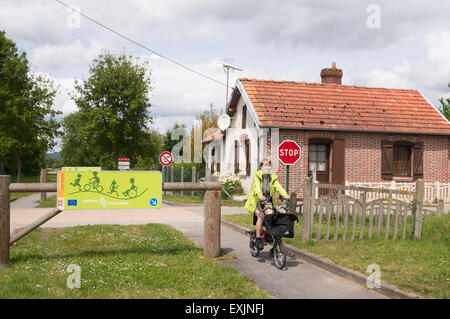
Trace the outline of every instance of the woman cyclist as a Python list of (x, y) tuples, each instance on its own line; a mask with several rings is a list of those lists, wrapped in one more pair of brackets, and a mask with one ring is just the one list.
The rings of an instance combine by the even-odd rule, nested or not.
[[(278, 181), (278, 177), (275, 173), (271, 173), (271, 160), (267, 159), (263, 159), (260, 163), (259, 168), (254, 175), (252, 184), (247, 201), (244, 207), (248, 212), (253, 213), (253, 224), (256, 224), (256, 248), (262, 250), (264, 247), (261, 236), (264, 217), (266, 215), (272, 214), (275, 206), (275, 191), (287, 201), (291, 198)], [(273, 242), (271, 236), (268, 236), (267, 240), (269, 244)]]

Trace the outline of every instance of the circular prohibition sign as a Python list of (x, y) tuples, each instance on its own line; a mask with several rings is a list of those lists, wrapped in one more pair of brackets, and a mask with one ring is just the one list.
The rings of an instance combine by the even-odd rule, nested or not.
[(169, 152), (162, 152), (159, 158), (161, 164), (165, 166), (168, 166), (172, 164), (173, 160), (173, 155)]

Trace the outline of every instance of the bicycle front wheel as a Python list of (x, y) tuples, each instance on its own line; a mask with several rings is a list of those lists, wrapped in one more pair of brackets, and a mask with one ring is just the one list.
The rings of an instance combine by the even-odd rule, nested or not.
[(287, 258), (286, 253), (286, 249), (284, 245), (281, 240), (282, 239), (275, 239), (275, 242), (273, 248), (273, 255), (275, 266), (279, 269), (281, 269), (285, 267)]

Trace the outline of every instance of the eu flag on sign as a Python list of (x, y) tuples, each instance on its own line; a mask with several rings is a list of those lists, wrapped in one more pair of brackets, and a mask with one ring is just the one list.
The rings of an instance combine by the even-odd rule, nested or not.
[(77, 200), (68, 200), (68, 206), (77, 206)]

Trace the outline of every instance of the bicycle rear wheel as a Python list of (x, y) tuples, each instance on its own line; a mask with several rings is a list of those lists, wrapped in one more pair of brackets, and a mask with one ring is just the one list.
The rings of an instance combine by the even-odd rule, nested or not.
[(273, 255), (275, 266), (279, 269), (281, 269), (285, 267), (287, 258), (286, 254), (286, 250), (285, 247), (280, 238), (276, 238), (274, 243), (273, 250)]

